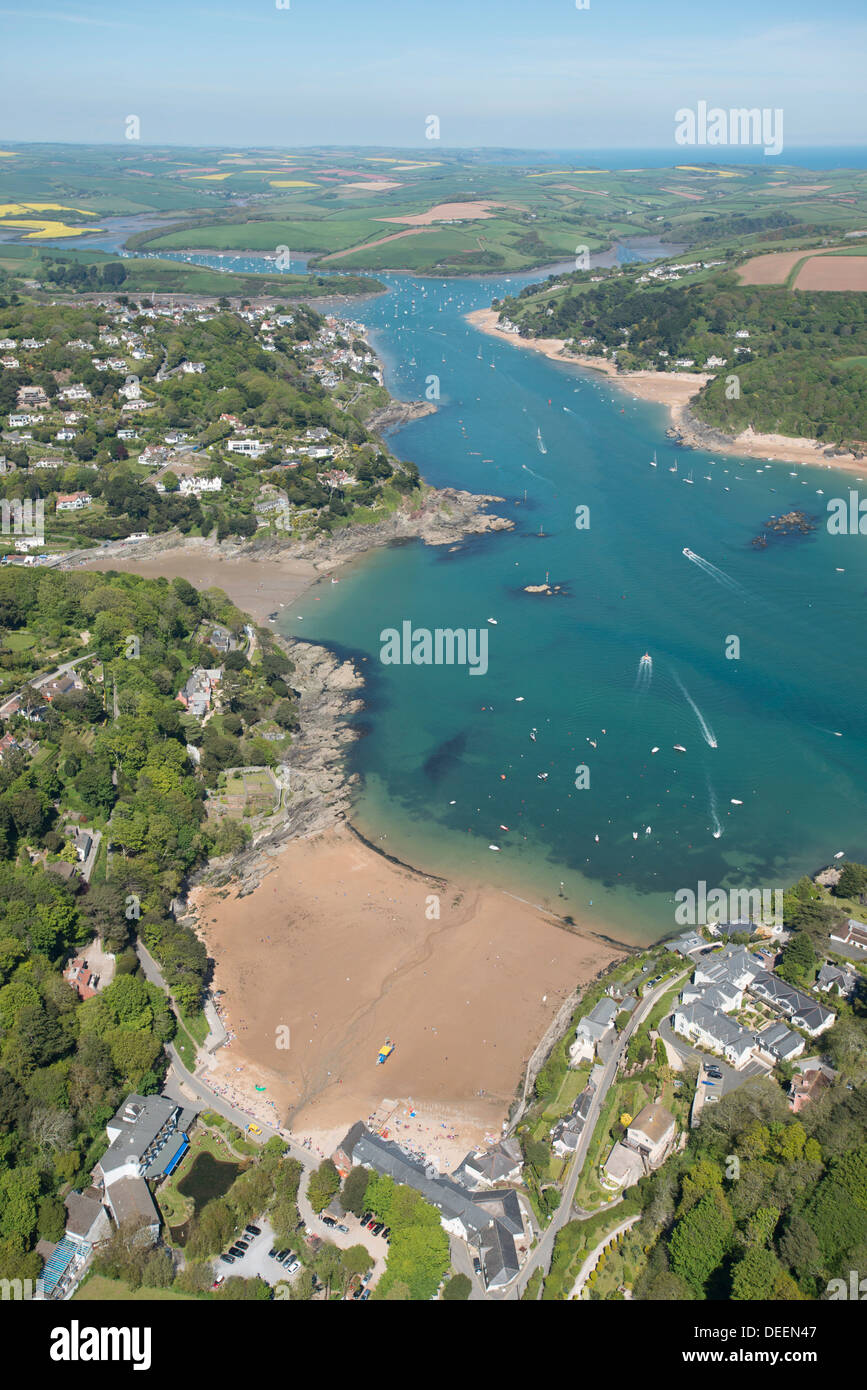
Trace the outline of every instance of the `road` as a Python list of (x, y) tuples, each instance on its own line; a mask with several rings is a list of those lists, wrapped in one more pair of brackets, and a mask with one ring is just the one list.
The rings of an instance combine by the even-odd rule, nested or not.
[(626, 1219), (611, 1231), (606, 1234), (584, 1261), (578, 1275), (568, 1296), (568, 1300), (579, 1299), (585, 1283), (595, 1267), (600, 1255), (610, 1241), (629, 1229), (640, 1220), (640, 1214)]
[(519, 1299), (530, 1277), (537, 1267), (548, 1273), (555, 1239), (560, 1229), (570, 1220), (575, 1191), (592, 1141), (597, 1122), (609, 1090), (616, 1077), (618, 1069), (632, 1035), (646, 1018), (660, 998), (674, 987), (678, 979), (686, 978), (689, 971), (685, 969), (679, 977), (667, 978), (641, 1000), (619, 1038), (609, 1059), (605, 1064), (601, 1083), (594, 1094), (587, 1120), (572, 1159), (564, 1185), (561, 1203), (537, 1245), (515, 1280), (505, 1289), (488, 1296)]

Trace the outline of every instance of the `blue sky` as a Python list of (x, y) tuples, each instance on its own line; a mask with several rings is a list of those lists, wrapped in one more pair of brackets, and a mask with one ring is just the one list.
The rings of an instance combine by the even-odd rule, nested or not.
[(867, 7), (862, 0), (726, 0), (722, 5), (686, 0), (591, 0), (584, 11), (568, 0), (291, 0), (291, 8), (278, 10), (276, 0), (132, 0), (0, 0), (0, 137), (7, 140), (119, 142), (127, 115), (138, 114), (146, 144), (298, 146), (320, 144), (425, 146), (425, 117), (438, 115), (442, 145), (577, 149), (672, 147), (675, 110), (706, 100), (710, 105), (784, 108), (786, 146), (867, 144), (863, 77), (867, 52)]

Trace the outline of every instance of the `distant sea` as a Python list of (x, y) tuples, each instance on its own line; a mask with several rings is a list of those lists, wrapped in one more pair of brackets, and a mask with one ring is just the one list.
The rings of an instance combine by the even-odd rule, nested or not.
[(748, 165), (777, 168), (795, 166), (811, 169), (867, 169), (867, 145), (823, 147), (785, 146), (778, 156), (766, 156), (761, 146), (722, 145), (718, 146), (701, 145), (691, 146), (673, 145), (664, 149), (618, 149), (530, 151), (526, 150), (478, 151), (479, 159), (493, 163), (524, 164), (538, 164), (581, 161), (582, 167), (615, 170), (656, 168), (687, 164)]

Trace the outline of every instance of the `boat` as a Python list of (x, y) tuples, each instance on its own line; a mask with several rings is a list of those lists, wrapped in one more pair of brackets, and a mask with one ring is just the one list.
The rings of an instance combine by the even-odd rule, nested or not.
[(675, 460), (675, 463), (668, 470), (676, 474), (677, 472), (677, 463)]
[(688, 475), (682, 479), (683, 482), (691, 485), (694, 484), (694, 479), (691, 470)]
[(645, 833), (646, 835), (651, 833), (652, 829), (653, 828), (649, 825), (645, 827)]
[(597, 742), (587, 737), (587, 742), (595, 749), (597, 746)]
[(653, 458), (650, 462), (650, 466), (655, 468), (658, 466), (657, 461), (657, 455), (655, 449)]
[(632, 832), (632, 838), (637, 841), (638, 836), (638, 832)]
[(743, 805), (743, 800), (731, 798), (731, 804), (736, 805)]
[(547, 780), (549, 776), (548, 772), (544, 773), (537, 774), (537, 779), (541, 781)]
[(515, 697), (515, 702), (523, 702), (525, 697)]
[(508, 826), (504, 824), (500, 824), (499, 827), (502, 830), (507, 832), (509, 831), (509, 827)]
[(837, 859), (844, 857), (846, 851), (840, 851), (835, 853), (833, 857)]
[(655, 754), (659, 751), (659, 747), (658, 746), (654, 746), (651, 750), (651, 754)]
[(529, 736), (531, 741), (536, 741), (537, 737), (537, 729), (534, 727), (530, 732)]
[(384, 1043), (379, 1050), (377, 1058), (377, 1064), (380, 1065), (384, 1064), (393, 1052), (396, 1044), (387, 1037)]
[(491, 617), (488, 617), (487, 620), (488, 623), (493, 625), (497, 625), (498, 622), (499, 621)]
[(642, 656), (640, 660), (640, 664), (647, 664), (651, 663), (652, 659), (649, 654), (650, 653), (645, 652)]
[(686, 753), (686, 748), (682, 745), (677, 744), (673, 746), (674, 751), (677, 751), (681, 753)]
[(489, 850), (500, 852), (500, 847), (494, 844), (489, 844)]

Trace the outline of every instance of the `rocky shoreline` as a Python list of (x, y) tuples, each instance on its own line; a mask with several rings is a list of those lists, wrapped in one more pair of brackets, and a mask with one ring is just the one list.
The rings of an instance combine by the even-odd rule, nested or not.
[(397, 428), (434, 413), (437, 408), (433, 402), (425, 401), (412, 401), (408, 402), (392, 399), (387, 406), (374, 409), (366, 418), (364, 426), (372, 432), (381, 433), (385, 430)]

